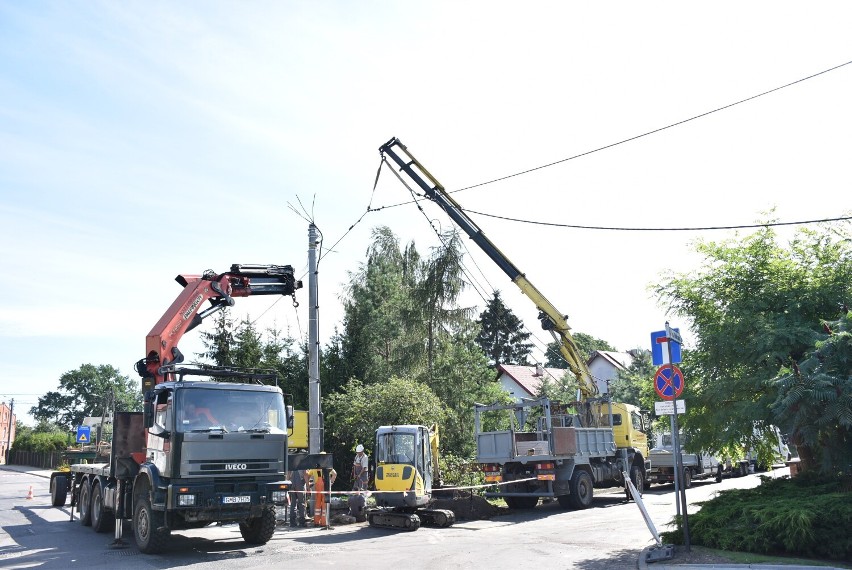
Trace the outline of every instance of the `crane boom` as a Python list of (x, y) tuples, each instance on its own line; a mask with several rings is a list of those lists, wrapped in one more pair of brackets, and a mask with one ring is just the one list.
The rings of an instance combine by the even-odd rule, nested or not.
[[(209, 270), (202, 275), (178, 275), (175, 280), (185, 287), (146, 336), (146, 357), (136, 363), (136, 370), (143, 379), (144, 391), (165, 381), (167, 374), (165, 366), (182, 362), (183, 356), (177, 346), (183, 335), (200, 324), (204, 318), (217, 311), (234, 304), (234, 297), (244, 297), (252, 295), (294, 295), (295, 290), (301, 288), (302, 283), (294, 278), (293, 268), (289, 265), (269, 265), (233, 264), (229, 272), (217, 274)], [(209, 301), (211, 306), (201, 311), (204, 301)]]
[(592, 397), (597, 393), (598, 389), (570, 331), (566, 316), (559, 312), (555, 307), (497, 247), (449, 194), (443, 186), (419, 163), (398, 138), (394, 137), (379, 148), (382, 157), (390, 157), (404, 174), (412, 181), (458, 225), (537, 307), (539, 311), (538, 317), (544, 330), (548, 330), (559, 343), (561, 353), (578, 382), (578, 386), (584, 400)]

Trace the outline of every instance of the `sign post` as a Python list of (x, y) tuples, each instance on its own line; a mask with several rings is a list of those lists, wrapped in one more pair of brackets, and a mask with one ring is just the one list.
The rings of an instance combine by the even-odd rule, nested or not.
[[(680, 509), (676, 509), (682, 514), (684, 538), (687, 553), (691, 551), (687, 507), (683, 475), (683, 464), (679, 438), (679, 429), (677, 417), (677, 412), (671, 415), (673, 449), (675, 460), (675, 471), (676, 497), (680, 495)], [(676, 342), (679, 349), (683, 341), (678, 329), (671, 328), (667, 320), (665, 326), (669, 356), (669, 362), (668, 366), (671, 374), (672, 386), (674, 393), (672, 398), (675, 411), (677, 410), (677, 397), (682, 393), (685, 382), (679, 369), (674, 366), (672, 356), (672, 344)], [(676, 377), (680, 375), (680, 383), (679, 390), (676, 384)]]

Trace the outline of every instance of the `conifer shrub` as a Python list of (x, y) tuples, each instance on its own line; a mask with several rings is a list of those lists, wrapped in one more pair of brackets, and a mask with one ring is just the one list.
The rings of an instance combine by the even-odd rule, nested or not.
[[(807, 473), (794, 478), (787, 477), (775, 479), (761, 476), (762, 482), (757, 488), (721, 491), (717, 497), (701, 503), (701, 510), (689, 516), (690, 543), (722, 550), (837, 560), (852, 560), (852, 495), (849, 491), (848, 477), (830, 477)], [(674, 520), (675, 530), (662, 534), (664, 541), (683, 544), (682, 522), (679, 517)]]

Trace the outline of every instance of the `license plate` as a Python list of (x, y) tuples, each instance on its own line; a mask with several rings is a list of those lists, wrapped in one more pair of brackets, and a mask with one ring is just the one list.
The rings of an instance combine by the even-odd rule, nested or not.
[(250, 503), (252, 498), (249, 496), (222, 496), (222, 503), (225, 504)]

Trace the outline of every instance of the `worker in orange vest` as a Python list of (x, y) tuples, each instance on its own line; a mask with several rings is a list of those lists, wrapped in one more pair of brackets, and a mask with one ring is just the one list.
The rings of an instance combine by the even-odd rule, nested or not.
[[(310, 470), (314, 483), (313, 489), (314, 505), (314, 512), (313, 521), (315, 527), (323, 526), (327, 526), (328, 522), (326, 516), (326, 504), (325, 483), (323, 475), (323, 470), (318, 469), (314, 470)], [(335, 481), (338, 473), (332, 468), (328, 472), (329, 492)]]

